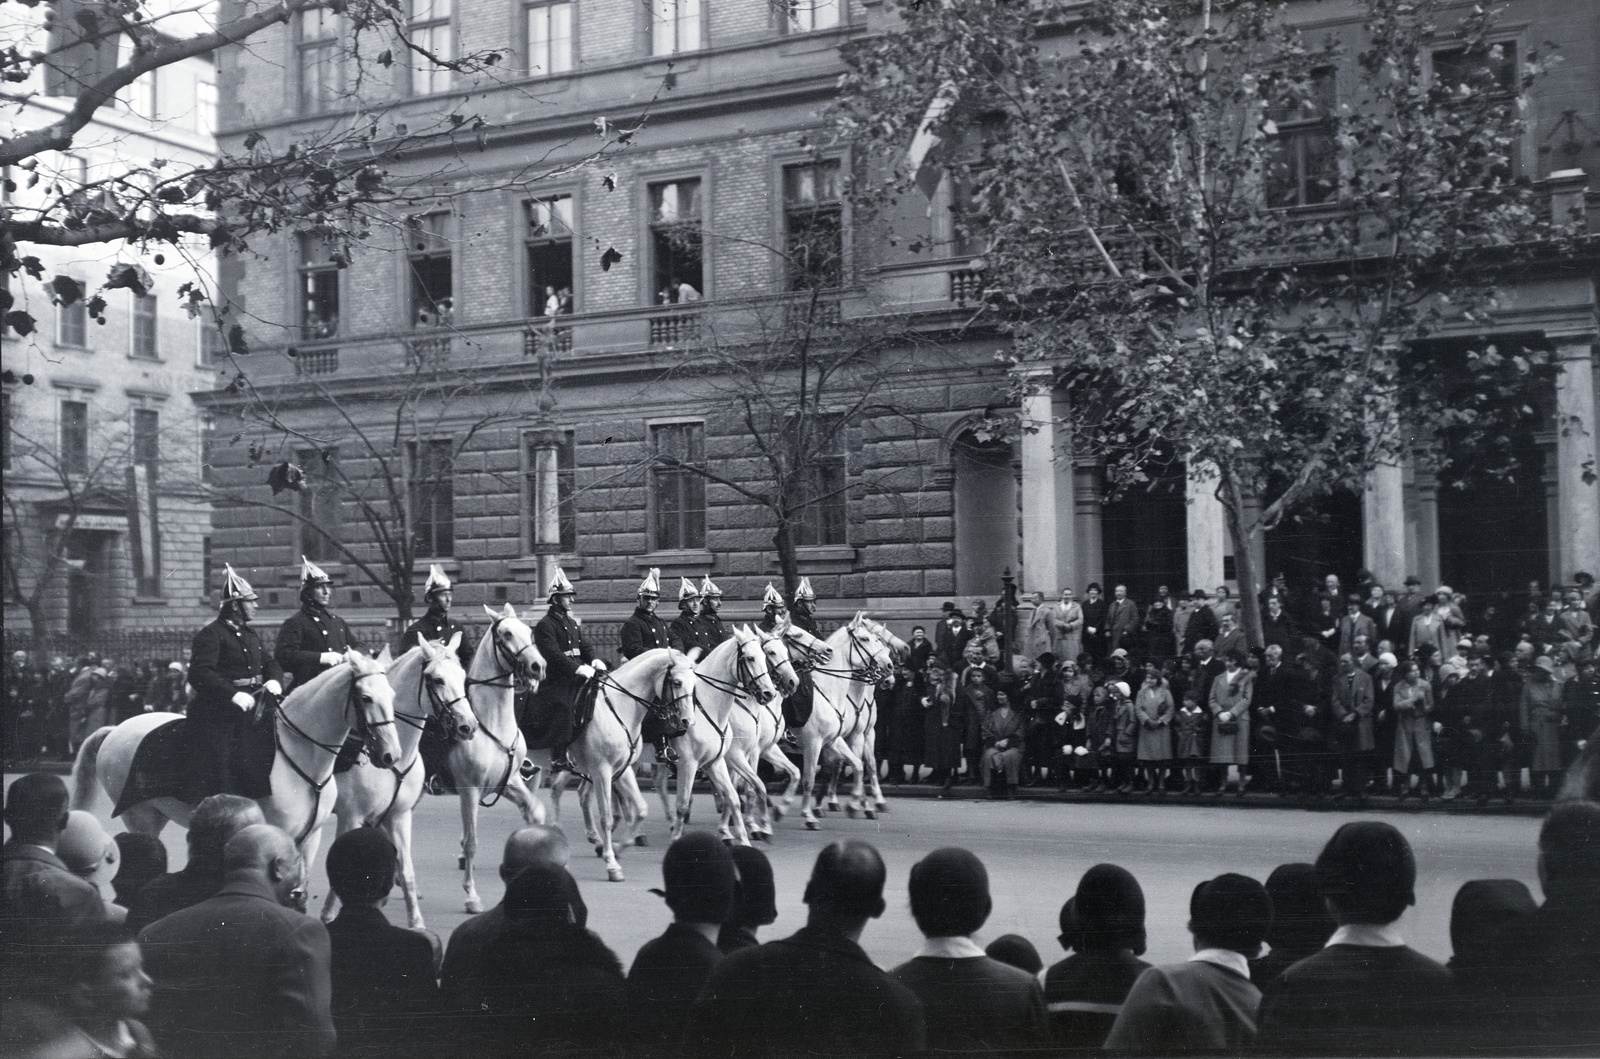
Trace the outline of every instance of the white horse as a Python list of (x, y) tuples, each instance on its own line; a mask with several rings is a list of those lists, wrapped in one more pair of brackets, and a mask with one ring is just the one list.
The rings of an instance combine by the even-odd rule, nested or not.
[[(346, 651), (342, 662), (292, 690), (274, 712), (276, 753), (269, 777), (273, 794), (258, 801), (266, 820), (293, 835), (307, 864), (315, 860), (323, 824), (332, 813), (335, 800), (334, 765), (338, 754), (352, 729), (362, 738), (368, 755), (385, 768), (401, 756), (393, 718), (393, 691), (384, 675), (392, 660), (387, 646), (375, 660), (355, 650)], [(72, 772), (73, 807), (91, 809), (96, 799), (96, 785), (116, 801), (127, 781), (139, 743), (154, 729), (179, 717), (170, 713), (145, 713), (93, 733), (80, 748)], [(158, 836), (169, 820), (186, 828), (195, 806), (169, 796), (138, 803), (123, 814), (127, 830)]]
[[(867, 719), (861, 729), (859, 742), (853, 747), (862, 763), (873, 804), (879, 812), (887, 811), (888, 805), (881, 788), (875, 746), (878, 715), (875, 686), (867, 691)], [(904, 662), (909, 658), (911, 646), (878, 622), (863, 615), (858, 617), (862, 626), (890, 648), (897, 661)], [(829, 810), (839, 811), (837, 791), (843, 767), (843, 763), (831, 772), (827, 788)], [(892, 681), (886, 680), (878, 685), (886, 688), (892, 685)]]
[(739, 806), (739, 797), (730, 769), (747, 783), (759, 782), (752, 766), (741, 756), (729, 753), (732, 744), (734, 716), (748, 710), (748, 697), (767, 707), (779, 699), (762, 642), (768, 638), (746, 627), (734, 627), (732, 635), (695, 664), (697, 683), (695, 706), (684, 734), (671, 741), (678, 756), (678, 786), (675, 805), (668, 792), (669, 765), (657, 759), (653, 767), (653, 783), (661, 800), (672, 840), (680, 837), (689, 820), (695, 776), (704, 768), (710, 777), (718, 799), (724, 836), (744, 846), (751, 843)]
[[(818, 765), (824, 749), (840, 755), (855, 771), (852, 800), (847, 807), (852, 817), (860, 810), (870, 819), (876, 819), (876, 809), (866, 804), (864, 785), (865, 770), (858, 749), (863, 746), (863, 729), (870, 721), (874, 686), (892, 673), (892, 660), (888, 647), (863, 624), (864, 616), (858, 613), (850, 622), (843, 625), (825, 640), (838, 662), (812, 668), (814, 690), (812, 715), (797, 733), (802, 756), (799, 790), (806, 829), (815, 830), (819, 826), (812, 804)], [(792, 780), (783, 798), (785, 810), (792, 804), (796, 788)]]
[[(645, 715), (656, 708), (686, 720), (693, 709), (697, 683), (694, 667), (686, 655), (666, 647), (647, 651), (596, 678), (599, 687), (592, 718), (567, 749), (568, 756), (584, 778), (579, 793), (587, 829), (594, 837), (597, 855), (604, 860), (609, 881), (622, 882), (625, 878), (616, 857), (614, 803), (616, 797), (625, 828), (623, 845), (647, 815), (648, 805), (639, 789), (632, 767), (641, 757), (641, 730)], [(559, 819), (559, 797), (568, 775), (563, 771), (551, 777), (551, 798)]]
[[(756, 771), (763, 759), (788, 778), (790, 786), (799, 782), (802, 773), (781, 749), (780, 742), (788, 728), (779, 702), (752, 705), (746, 701), (732, 716), (732, 742), (729, 758), (747, 766), (752, 778), (743, 784), (744, 806), (747, 829), (754, 840), (770, 840), (773, 831), (771, 820), (782, 815), (782, 809), (769, 798), (766, 786)], [(772, 635), (763, 634), (763, 649), (780, 694), (786, 697), (798, 691), (800, 680), (793, 663), (797, 660), (804, 666), (826, 663), (832, 657), (832, 648), (790, 621)]]
[(467, 673), (467, 695), (478, 726), (473, 736), (453, 743), (446, 760), (459, 795), (463, 829), (460, 860), (467, 913), (481, 913), (483, 905), (475, 886), (474, 861), (477, 848), (477, 817), (479, 808), (492, 806), (504, 795), (509, 795), (527, 824), (543, 824), (547, 816), (521, 773), (528, 756), (526, 741), (516, 721), (514, 697), (518, 680), (535, 689), (545, 675), (545, 661), (534, 645), (531, 631), (508, 602), (498, 611), (484, 607), (492, 623), (477, 647)]
[[(430, 717), (436, 718), (454, 740), (471, 739), (478, 727), (465, 695), (465, 675), (455, 654), (462, 634), (458, 633), (446, 644), (424, 640), (392, 662), (386, 677), (394, 691), (394, 714), (400, 754), (397, 764), (382, 769), (363, 759), (339, 776), (334, 811), (336, 837), (358, 826), (375, 826), (385, 831), (396, 847), (400, 890), (404, 896), (410, 928), (424, 928), (412, 856), (412, 813), (422, 795), (425, 776), (418, 753), (423, 729)], [(330, 886), (321, 915), (324, 922), (332, 921), (339, 901)]]

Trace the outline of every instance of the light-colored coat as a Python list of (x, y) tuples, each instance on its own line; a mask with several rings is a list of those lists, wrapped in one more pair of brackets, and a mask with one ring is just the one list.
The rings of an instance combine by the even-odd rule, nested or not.
[(1084, 625), (1084, 615), (1080, 604), (1074, 601), (1069, 603), (1057, 602), (1051, 609), (1053, 616), (1055, 635), (1055, 653), (1058, 660), (1077, 660), (1083, 649), (1082, 640)]
[[(1249, 670), (1241, 668), (1232, 677), (1225, 671), (1214, 680), (1210, 693), (1209, 706), (1213, 719), (1211, 751), (1210, 761), (1214, 764), (1228, 764), (1247, 765), (1249, 760), (1249, 709), (1253, 694), (1253, 675)], [(1218, 730), (1223, 713), (1231, 714), (1238, 722), (1238, 729), (1230, 734)]]
[(1137, 692), (1135, 708), (1140, 725), (1138, 734), (1137, 759), (1142, 762), (1167, 762), (1173, 757), (1172, 723), (1176, 712), (1169, 686), (1164, 682), (1154, 687), (1146, 684)]

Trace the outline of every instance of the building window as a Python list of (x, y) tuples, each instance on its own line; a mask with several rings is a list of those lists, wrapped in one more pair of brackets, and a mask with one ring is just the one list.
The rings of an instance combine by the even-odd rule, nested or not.
[(136, 463), (152, 467), (159, 463), (159, 413), (153, 410), (143, 409), (134, 409), (133, 414), (133, 459)]
[(705, 548), (705, 479), (694, 470), (704, 462), (704, 428), (702, 423), (678, 423), (650, 427), (651, 479), (650, 500), (651, 550), (680, 550)]
[(449, 213), (439, 212), (413, 219), (407, 226), (408, 257), (411, 286), (410, 302), (412, 327), (423, 328), (450, 326), (453, 321), (453, 289), (452, 256), (448, 239)]
[(526, 8), (527, 70), (528, 76), (546, 76), (571, 71), (573, 64), (573, 43), (574, 3), (568, 2), (532, 4)]
[(454, 550), (453, 519), (453, 443), (449, 438), (412, 443), (411, 449), (411, 504), (413, 525), (414, 553), (419, 558), (451, 557)]
[(137, 596), (151, 598), (161, 596), (161, 543), (156, 500), (160, 455), (160, 421), (158, 411), (134, 408), (132, 415), (132, 465), (128, 472), (130, 503), (130, 549)]
[(454, 45), (452, 24), (452, 0), (410, 0), (408, 30), (411, 46), (427, 54), (415, 56), (411, 80), (411, 90), (414, 95), (427, 95), (449, 90), (452, 82), (452, 69), (438, 64), (454, 62)]
[(81, 348), (87, 347), (87, 315), (85, 299), (80, 284), (80, 297), (68, 304), (61, 304), (58, 308), (58, 322), (57, 341), (59, 345)]
[(333, 260), (334, 243), (313, 235), (303, 234), (298, 237), (300, 256), (299, 268), (301, 297), (300, 317), (301, 337), (308, 342), (336, 338), (339, 329), (340, 309), (339, 270)]
[(153, 294), (141, 295), (135, 294), (133, 298), (133, 356), (155, 360), (159, 356), (158, 333), (157, 296)]
[(797, 439), (796, 449), (804, 452), (807, 458), (800, 487), (802, 506), (792, 528), (792, 536), (796, 546), (846, 545), (847, 476), (843, 417), (835, 414), (820, 414), (808, 417), (792, 416), (787, 425), (790, 430), (808, 429), (813, 436), (809, 439)]
[(842, 198), (840, 188), (840, 165), (836, 160), (821, 163), (786, 166), (783, 171), (785, 244), (789, 290), (807, 290), (838, 287), (842, 284), (843, 260)]
[(337, 561), (341, 556), (339, 544), (342, 540), (342, 511), (337, 450), (304, 449), (297, 452), (297, 460), (305, 476), (304, 484), (299, 494), (299, 552), (314, 562)]
[(202, 483), (211, 484), (215, 481), (214, 465), (217, 431), (216, 421), (213, 416), (207, 415), (202, 418), (200, 425), (199, 448), (200, 463), (199, 472)]
[(341, 108), (344, 91), (344, 58), (339, 36), (339, 16), (334, 11), (319, 7), (302, 11), (298, 20), (297, 52), (300, 111), (305, 114), (323, 113)]
[(1265, 184), (1268, 206), (1287, 207), (1313, 205), (1329, 201), (1337, 194), (1338, 170), (1334, 144), (1334, 115), (1336, 111), (1336, 78), (1334, 68), (1322, 68), (1311, 73), (1308, 96), (1289, 104), (1268, 109), (1266, 116), (1276, 127), (1267, 149)]
[(1502, 41), (1476, 47), (1457, 47), (1437, 50), (1432, 53), (1433, 78), (1437, 87), (1457, 97), (1472, 93), (1482, 93), (1492, 96), (1509, 96), (1516, 91), (1518, 84), (1517, 48), (1515, 41)]
[(840, 11), (842, 0), (786, 0), (787, 12), (786, 29), (792, 33), (801, 33), (835, 27), (840, 23)]
[(698, 302), (704, 294), (703, 245), (701, 206), (701, 182), (698, 178), (649, 185), (652, 292), (655, 304)]
[(59, 449), (60, 473), (67, 475), (83, 476), (89, 473), (89, 419), (87, 402), (66, 400), (60, 403), (60, 438)]
[(529, 290), (528, 297), (529, 316), (547, 316), (571, 313), (573, 309), (573, 200), (570, 194), (532, 201), (526, 204), (526, 249)]
[(221, 323), (207, 310), (196, 321), (199, 328), (199, 364), (203, 367), (217, 366), (225, 362), (228, 351), (227, 341), (222, 329), (227, 324)]
[[(575, 553), (577, 549), (577, 517), (575, 497), (576, 467), (575, 432), (565, 431), (557, 450), (557, 475), (559, 502), (560, 549), (564, 553)], [(538, 448), (533, 437), (526, 437), (526, 476), (528, 523), (527, 538), (531, 550), (537, 542), (541, 515), (539, 486), (537, 472)]]
[(701, 49), (702, 45), (702, 0), (649, 0), (651, 27), (651, 53), (657, 55), (673, 54)]

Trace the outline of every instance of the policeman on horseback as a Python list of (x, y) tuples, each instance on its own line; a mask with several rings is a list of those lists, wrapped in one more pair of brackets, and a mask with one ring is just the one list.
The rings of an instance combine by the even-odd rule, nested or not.
[[(448, 643), (453, 636), (460, 634), (457, 655), (464, 671), (469, 670), (476, 649), (464, 628), (450, 616), (453, 599), (452, 584), (440, 566), (432, 563), (424, 589), (424, 598), (428, 605), (428, 612), (406, 629), (401, 642), (402, 653), (416, 647), (422, 639)], [(453, 788), (447, 762), (452, 738), (443, 729), (438, 719), (431, 714), (425, 724), (419, 746), (425, 770), (425, 791), (436, 794), (449, 793)]]
[(343, 619), (329, 610), (332, 593), (332, 578), (303, 555), (300, 584), (301, 609), (284, 622), (278, 633), (274, 653), (277, 663), (294, 678), (290, 687), (300, 686), (343, 661), (344, 654), (348, 649), (364, 650)]
[[(786, 723), (790, 728), (797, 729), (804, 726), (811, 716), (813, 702), (814, 686), (809, 666), (797, 667), (798, 685), (794, 693), (786, 697), (783, 704), (783, 712)], [(820, 629), (813, 615), (816, 596), (808, 578), (802, 577), (795, 590), (792, 606), (785, 609), (788, 621), (821, 640)], [(770, 584), (768, 590), (774, 597), (778, 595)], [(777, 603), (783, 604), (780, 595)]]
[(556, 715), (552, 728), (551, 749), (553, 767), (558, 771), (575, 771), (567, 757), (567, 749), (575, 735), (575, 719), (578, 696), (584, 685), (607, 668), (584, 637), (580, 626), (570, 611), (576, 590), (559, 567), (554, 572), (549, 589), (549, 609), (533, 629), (535, 646), (546, 661), (548, 673), (538, 692), (546, 706), (554, 708)]
[(808, 577), (802, 577), (795, 590), (793, 605), (790, 609), (790, 618), (793, 623), (811, 635), (820, 638), (820, 628), (814, 617), (816, 597)]
[(700, 587), (700, 610), (697, 623), (701, 634), (700, 638), (704, 651), (708, 652), (729, 638), (731, 633), (722, 621), (718, 613), (723, 595), (722, 590), (713, 583), (707, 574)]
[[(638, 604), (634, 612), (620, 627), (620, 649), (624, 660), (629, 660), (649, 650), (672, 646), (672, 635), (667, 625), (655, 612), (660, 593), (659, 570), (652, 567), (638, 588)], [(653, 743), (659, 760), (674, 761), (677, 756), (669, 741), (683, 734), (684, 726), (663, 720), (656, 712), (650, 712), (643, 722), (642, 737)]]
[(190, 755), (198, 771), (193, 778), (193, 794), (231, 793), (259, 799), (271, 793), (267, 777), (249, 777), (235, 760), (237, 744), (250, 725), (250, 715), (257, 705), (257, 695), (282, 696), (283, 671), (276, 660), (268, 654), (250, 623), (258, 608), (258, 596), (250, 584), (227, 565), (218, 618), (198, 631), (192, 643), (189, 678), (194, 695), (187, 712)]
[(699, 619), (700, 594), (694, 583), (686, 578), (680, 578), (679, 604), (681, 613), (669, 625), (669, 645), (694, 661), (703, 656), (706, 650)]
[(763, 619), (756, 625), (760, 630), (770, 635), (780, 632), (790, 619), (790, 611), (777, 589), (769, 582), (763, 595)]

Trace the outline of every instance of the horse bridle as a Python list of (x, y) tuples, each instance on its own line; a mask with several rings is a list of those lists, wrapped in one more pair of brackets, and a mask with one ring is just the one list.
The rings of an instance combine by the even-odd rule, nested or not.
[[(351, 727), (359, 737), (370, 760), (375, 729), (395, 724), (393, 719), (373, 721), (367, 718), (356, 702), (361, 681), (375, 677), (386, 678), (386, 674), (380, 671), (356, 675), (349, 684), (343, 713), (347, 718), (354, 714), (354, 722)], [(306, 826), (295, 839), (298, 846), (315, 826), (320, 795), (335, 774), (332, 770), (320, 781), (313, 779), (292, 757), (282, 743), (281, 731), (274, 725), (275, 748), (294, 772), (311, 787), (314, 795), (312, 814)], [(305, 741), (337, 757), (344, 745), (331, 745), (317, 740), (293, 722), (284, 709), (283, 701), (279, 701), (275, 706), (276, 718)]]
[(513, 653), (503, 644), (497, 634), (505, 619), (497, 618), (491, 624), (488, 635), (497, 658), (504, 666), (507, 672), (496, 677), (484, 679), (467, 677), (466, 686), (485, 686), (508, 690), (515, 689), (517, 682), (516, 672), (518, 663), (524, 653), (535, 649), (531, 641)]
[[(437, 721), (445, 728), (447, 737), (451, 741), (458, 741), (457, 728), (461, 714), (455, 708), (457, 703), (467, 702), (464, 695), (444, 701), (428, 678), (428, 668), (441, 658), (425, 662), (417, 693), (417, 700), (420, 708), (425, 691), (430, 701), (429, 716)], [(418, 722), (397, 713), (394, 719), (419, 730), (425, 729), (426, 720)]]
[[(753, 665), (744, 655), (745, 643), (740, 643), (735, 651), (736, 663), (736, 681), (729, 682), (697, 672), (697, 679), (741, 699), (747, 691), (754, 696), (757, 692), (757, 676), (754, 672)], [(760, 649), (758, 641), (751, 641), (752, 645)]]
[[(847, 631), (850, 644), (847, 661), (851, 662), (848, 670), (825, 668), (819, 665), (811, 665), (811, 671), (836, 676), (847, 676), (854, 681), (875, 685), (893, 674), (892, 666), (886, 666), (872, 657), (861, 644), (860, 638), (862, 634), (852, 629)], [(881, 643), (874, 635), (874, 641)]]

